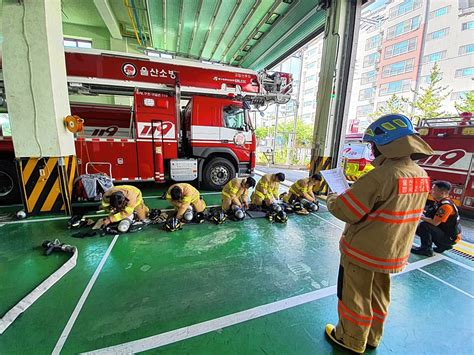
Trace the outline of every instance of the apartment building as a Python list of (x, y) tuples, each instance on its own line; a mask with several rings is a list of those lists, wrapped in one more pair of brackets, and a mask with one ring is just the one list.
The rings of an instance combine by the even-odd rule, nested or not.
[(429, 83), (429, 73), (434, 64), (438, 63), (443, 74), (443, 85), (448, 86), (452, 93), (443, 103), (443, 110), (449, 113), (456, 114), (454, 103), (464, 96), (467, 91), (474, 89), (474, 0), (407, 0), (401, 1), (391, 0), (374, 10), (363, 11), (356, 62), (355, 80), (352, 90), (349, 131), (363, 131), (369, 123), (368, 115), (385, 105), (387, 101), (393, 94), (412, 100), (420, 89)]

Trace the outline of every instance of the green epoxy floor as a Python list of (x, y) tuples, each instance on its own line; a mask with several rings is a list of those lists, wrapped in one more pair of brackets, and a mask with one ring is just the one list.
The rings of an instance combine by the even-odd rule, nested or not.
[[(315, 216), (292, 216), (287, 225), (271, 224), (264, 219), (248, 219), (242, 223), (228, 222), (220, 227), (208, 224), (186, 226), (181, 232), (167, 233), (151, 227), (139, 233), (123, 235), (118, 238), (76, 320), (62, 350), (64, 354), (77, 353), (109, 347), (213, 320), (264, 305), (335, 289), (339, 259), (338, 244), (342, 224), (323, 209)], [(12, 324), (0, 338), (0, 354), (51, 353), (87, 285), (114, 237), (74, 239), (65, 227), (66, 219), (43, 221), (44, 217), (36, 217), (19, 223), (0, 226), (0, 313), (4, 313), (66, 260), (66, 256), (61, 254), (44, 257), (39, 247), (43, 240), (56, 238), (79, 247), (78, 265)], [(420, 354), (473, 353), (474, 307), (474, 263), (447, 252), (444, 257), (418, 270), (417, 266), (427, 258), (414, 255), (409, 259), (415, 269), (393, 278), (392, 303), (382, 344), (373, 354)], [(187, 338), (145, 352), (165, 354), (309, 354), (341, 353), (326, 342), (323, 333), (325, 323), (337, 321), (336, 297), (333, 291), (325, 296), (290, 308), (273, 311), (260, 317)], [(167, 202), (148, 197), (145, 202), (152, 208), (166, 208)], [(218, 194), (203, 195), (208, 205), (218, 204), (221, 198)], [(154, 189), (146, 195), (160, 195)]]

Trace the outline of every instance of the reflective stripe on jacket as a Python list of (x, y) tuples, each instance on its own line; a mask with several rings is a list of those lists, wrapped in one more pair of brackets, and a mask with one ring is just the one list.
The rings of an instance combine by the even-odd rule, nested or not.
[(239, 202), (239, 203), (243, 201), (247, 201), (248, 197), (248, 189), (243, 186), (246, 181), (246, 178), (238, 179), (240, 178), (234, 178), (227, 183), (224, 187), (222, 191), (222, 198), (230, 199), (230, 200)]
[(393, 273), (402, 271), (407, 262), (415, 233), (421, 215), (430, 189), (430, 181), (425, 171), (409, 158), (389, 159), (380, 156), (373, 162), (378, 166), (353, 184), (351, 188), (339, 196), (333, 195), (328, 196), (327, 207), (333, 215), (347, 223), (345, 232), (340, 242), (340, 250), (343, 255), (359, 266), (370, 270), (387, 273)]
[(278, 199), (279, 187), (279, 181), (272, 181), (274, 174), (265, 174), (258, 182), (255, 188), (254, 192), (257, 197), (261, 199)]
[(110, 197), (113, 193), (118, 192), (122, 192), (127, 200), (126, 204), (122, 211), (109, 215), (110, 220), (113, 222), (117, 222), (122, 220), (132, 215), (136, 207), (143, 203), (142, 193), (139, 189), (134, 186), (128, 185), (123, 185), (121, 186), (113, 187), (106, 192), (103, 196), (102, 207), (105, 208), (110, 208)]

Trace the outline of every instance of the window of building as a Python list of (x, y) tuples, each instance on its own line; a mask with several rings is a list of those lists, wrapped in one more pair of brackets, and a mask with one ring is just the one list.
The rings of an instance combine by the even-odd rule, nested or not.
[(461, 100), (466, 98), (466, 93), (467, 95), (468, 91), (460, 91), (458, 92), (453, 92), (451, 95), (451, 100)]
[(428, 41), (433, 40), (440, 39), (448, 35), (449, 31), (449, 28), (443, 28), (445, 29), (438, 30), (427, 34), (426, 40)]
[(469, 68), (464, 68), (456, 70), (455, 75), (455, 77), (474, 76), (474, 67), (467, 67)]
[(420, 77), (420, 83), (423, 84), (428, 85), (432, 82), (431, 81), (430, 75), (425, 75)]
[(372, 104), (368, 104), (366, 105), (362, 105), (357, 107), (356, 116), (359, 117), (363, 117), (373, 112), (373, 106)]
[(306, 69), (310, 69), (315, 67), (316, 66), (316, 62), (311, 62), (306, 65)]
[(421, 0), (405, 0), (400, 4), (396, 6), (391, 8), (389, 12), (389, 18), (392, 19), (403, 15), (409, 12), (419, 8), (421, 5)]
[(366, 40), (365, 49), (365, 50), (369, 50), (378, 47), (381, 43), (381, 36), (380, 34), (371, 37)]
[(309, 49), (308, 49), (306, 53), (308, 57), (309, 56), (312, 56), (316, 54), (317, 52), (317, 48), (311, 48)]
[(310, 88), (312, 89), (308, 89), (304, 91), (304, 95), (310, 95), (314, 94), (314, 88)]
[(458, 8), (461, 15), (467, 14), (473, 12), (474, 12), (474, 0), (459, 0), (459, 4)]
[(474, 43), (473, 43), (471, 44), (470, 44), (459, 47), (459, 55), (471, 54), (474, 53)]
[(382, 72), (382, 78), (393, 76), (413, 71), (414, 63), (414, 58), (410, 59), (409, 59), (391, 64), (383, 67)]
[(389, 95), (408, 91), (410, 90), (411, 82), (408, 78), (407, 80), (402, 80), (391, 82), (385, 84), (381, 84), (379, 92), (380, 96)]
[(364, 57), (363, 63), (363, 67), (365, 68), (374, 64), (378, 62), (380, 58), (380, 54), (377, 52), (375, 52)]
[(362, 73), (361, 81), (361, 85), (362, 84), (372, 83), (376, 81), (376, 74), (377, 74), (376, 70), (372, 70), (367, 72)]
[(306, 79), (307, 81), (311, 81), (315, 79), (316, 76), (314, 75), (309, 75), (311, 76), (307, 76)]
[(469, 22), (462, 23), (461, 30), (464, 31), (466, 30), (470, 30), (474, 29), (474, 21), (467, 21)]
[(452, 6), (446, 6), (441, 8), (440, 8), (436, 10), (430, 12), (429, 15), (429, 19), (433, 19), (433, 18), (442, 16), (447, 14), (450, 10), (450, 7)]
[(305, 114), (303, 114), (302, 117), (303, 120), (307, 120), (311, 119), (311, 114), (309, 113)]
[(373, 98), (375, 94), (375, 88), (366, 88), (368, 89), (363, 89), (359, 91), (359, 100), (365, 100)]
[(447, 51), (441, 51), (439, 52), (431, 53), (431, 54), (423, 56), (422, 61), (422, 63), (425, 63), (436, 62), (444, 59), (446, 56)]
[(11, 132), (11, 128), (10, 124), (9, 115), (8, 113), (0, 113), (0, 136), (6, 137), (10, 137), (12, 135)]
[(232, 106), (227, 106), (223, 108), (224, 125), (225, 127), (240, 130), (244, 130), (246, 129), (245, 124), (245, 114), (243, 109), (238, 107)]
[(417, 39), (416, 37), (403, 41), (399, 42), (393, 45), (389, 46), (385, 48), (385, 56), (384, 54), (385, 59), (386, 59), (406, 53), (416, 50), (417, 44)]
[(388, 28), (387, 31), (387, 39), (390, 39), (395, 38), (404, 34), (411, 31), (418, 29), (420, 24), (420, 16), (417, 16), (410, 19), (406, 20)]
[(312, 106), (312, 100), (308, 101), (304, 101), (303, 106), (304, 107), (308, 107)]
[(70, 38), (64, 38), (64, 47), (86, 48), (92, 48), (92, 41), (88, 40), (82, 40)]

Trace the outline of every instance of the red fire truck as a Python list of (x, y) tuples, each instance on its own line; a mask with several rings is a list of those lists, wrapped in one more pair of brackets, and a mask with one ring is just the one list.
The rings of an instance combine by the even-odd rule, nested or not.
[[(143, 55), (130, 55), (122, 53), (90, 50), (68, 50), (65, 54), (69, 90), (70, 94), (96, 96), (105, 95), (132, 97), (130, 106), (77, 103), (71, 102), (71, 112), (84, 120), (84, 131), (76, 135), (76, 152), (79, 164), (79, 173), (106, 173), (116, 181), (192, 181), (197, 179), (205, 188), (219, 190), (236, 174), (247, 175), (252, 173), (255, 165), (256, 140), (249, 114), (251, 107), (255, 109), (270, 103), (283, 103), (289, 100), (292, 87), (292, 75), (285, 73), (270, 73), (187, 60), (156, 58)], [(16, 198), (17, 187), (12, 140), (0, 134), (0, 202), (8, 202)]]
[[(435, 155), (427, 159), (418, 162), (428, 173), (432, 180), (446, 180), (453, 184), (452, 197), (455, 204), (459, 206), (461, 211), (471, 214), (474, 213), (474, 121), (461, 119), (457, 117), (435, 119), (423, 120), (417, 128), (420, 135), (435, 150)], [(351, 158), (350, 154), (346, 154), (347, 163), (346, 174), (352, 181), (361, 176), (355, 176), (354, 171), (363, 172), (367, 169), (367, 154), (368, 144), (365, 149), (359, 148), (362, 153)], [(351, 146), (363, 146), (362, 134), (351, 134), (346, 137), (345, 150), (351, 150)], [(358, 165), (358, 169), (353, 166)]]

